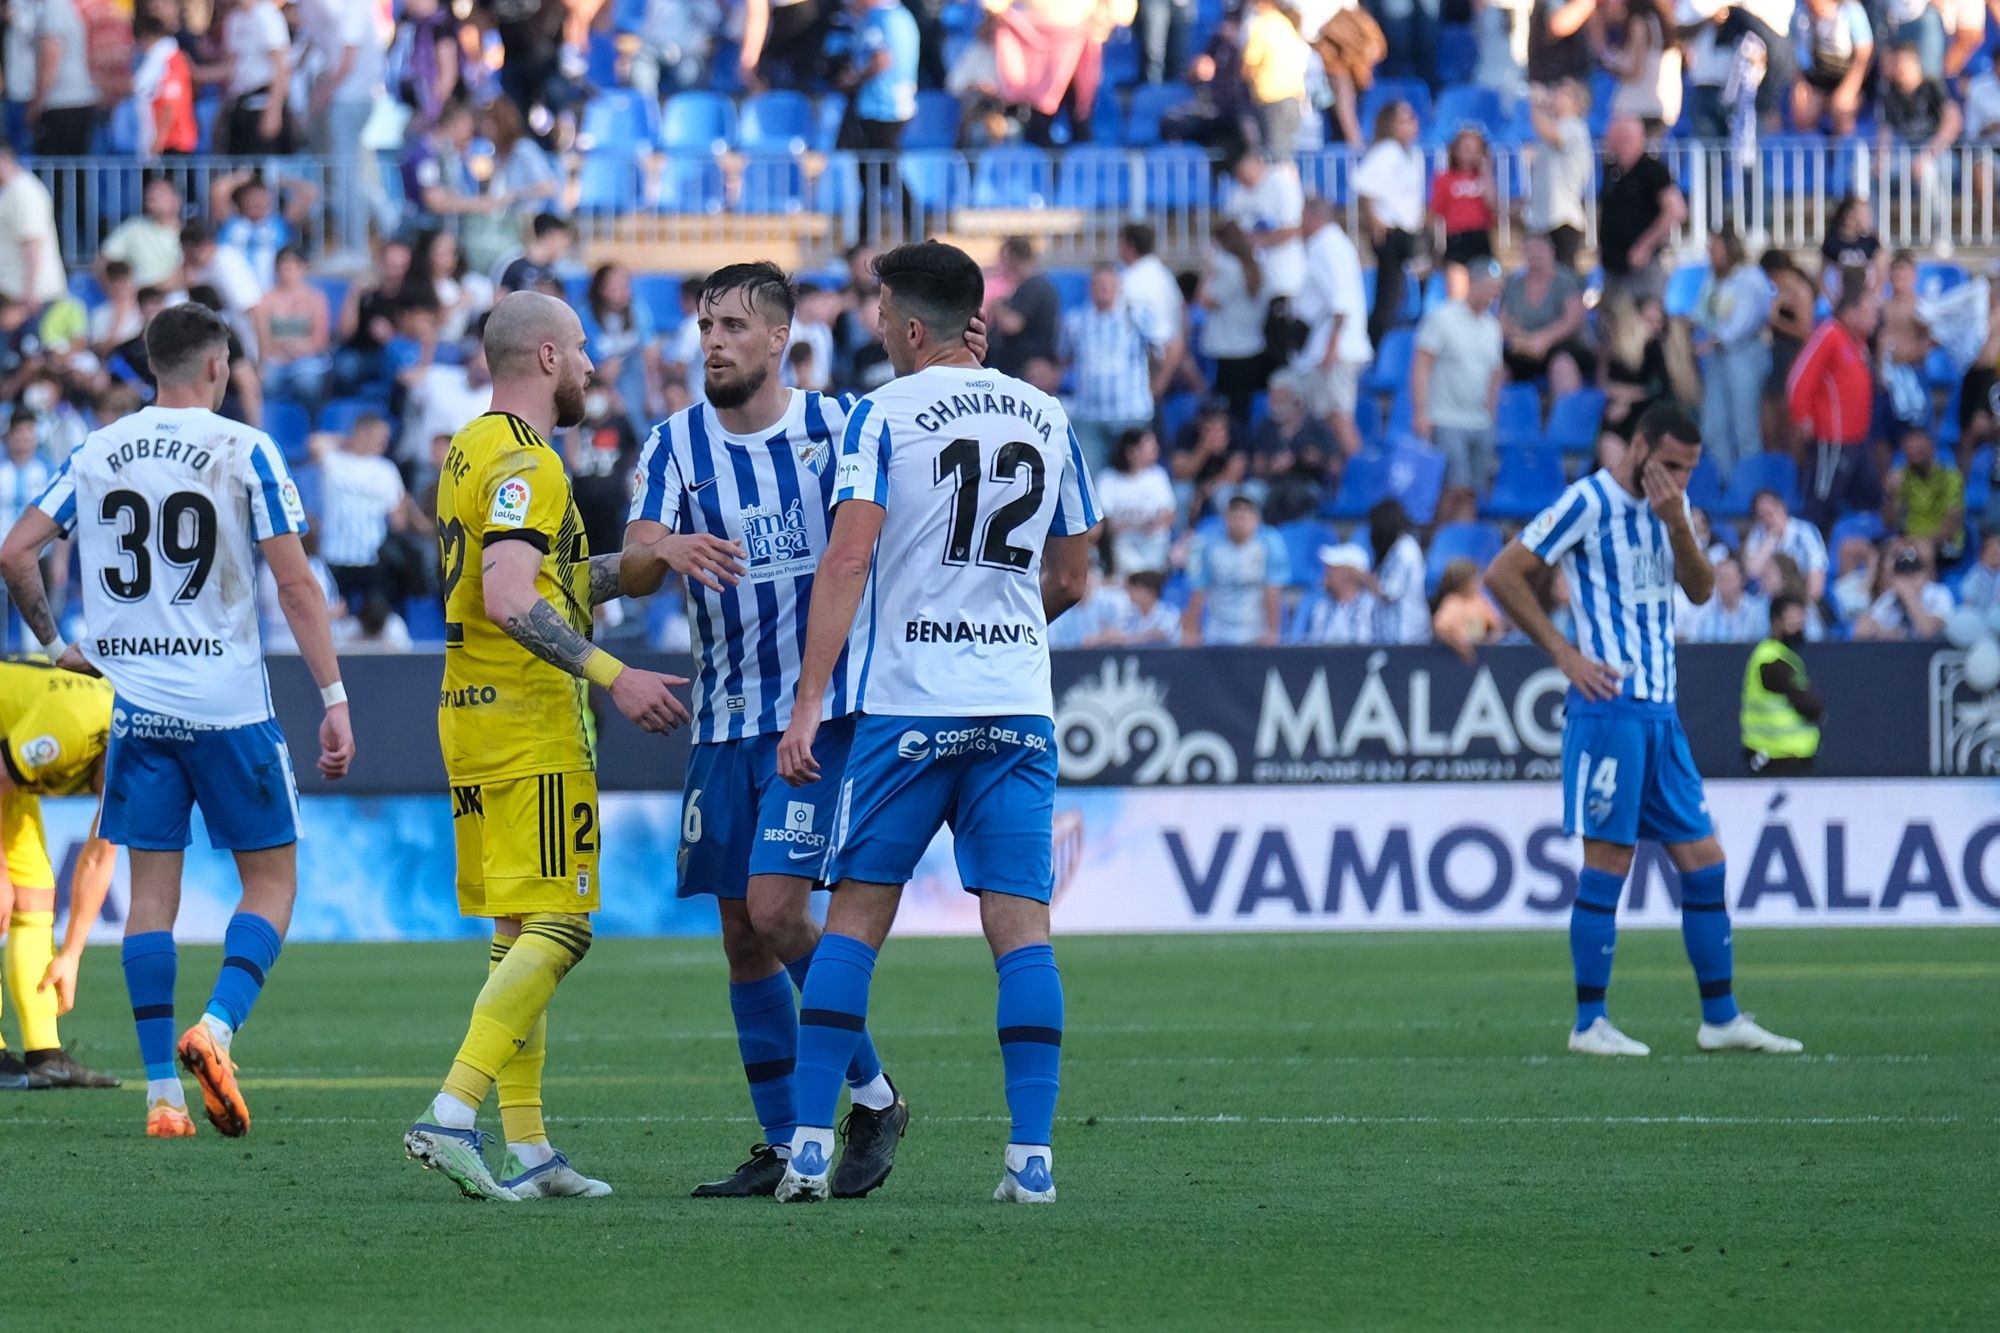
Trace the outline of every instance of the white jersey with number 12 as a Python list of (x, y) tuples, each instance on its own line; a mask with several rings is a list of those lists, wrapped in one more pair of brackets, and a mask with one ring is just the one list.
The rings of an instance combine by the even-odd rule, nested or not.
[(36, 503), (65, 533), (77, 536), (83, 606), (82, 653), (113, 683), (122, 701), (143, 710), (212, 727), (237, 727), (272, 717), (256, 609), (254, 543), (307, 526), (299, 494), (273, 441), (261, 431), (201, 409), (154, 407), (129, 415), (87, 436)]
[(1098, 523), (1098, 505), (1075, 437), (1059, 401), (1023, 382), (979, 367), (932, 367), (894, 381), (864, 398), (848, 416), (834, 502), (870, 501), (886, 511), (872, 572), (847, 652), (862, 662), (857, 704), (864, 713), (903, 716), (1052, 716), (1047, 633), (1039, 577), (1047, 537), (1082, 535)]

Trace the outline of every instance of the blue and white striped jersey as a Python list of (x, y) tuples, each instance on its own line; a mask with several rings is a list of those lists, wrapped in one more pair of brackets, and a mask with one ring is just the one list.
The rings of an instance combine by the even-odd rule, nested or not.
[(193, 723), (234, 728), (272, 717), (256, 604), (255, 545), (306, 528), (304, 508), (280, 450), (266, 433), (202, 409), (149, 406), (94, 431), (74, 450), (36, 504), (65, 535), (76, 534), (84, 618), (77, 645), (130, 706)]
[(981, 367), (931, 366), (878, 388), (856, 405), (842, 440), (835, 500), (872, 502), (885, 510), (868, 585), (846, 652), (862, 661), (858, 709), (876, 715), (961, 717), (1052, 716), (1048, 635), (1039, 573), (1047, 537), (1085, 535), (1100, 521), (1096, 500), (1075, 434), (1059, 401), (1020, 381)]
[(1677, 695), (1674, 622), (1675, 561), (1666, 527), (1644, 499), (1625, 490), (1607, 469), (1576, 480), (1521, 533), (1521, 540), (1544, 564), (1560, 563), (1568, 582), (1579, 650), (1624, 672), (1623, 699), (1673, 703)]
[(8, 530), (47, 488), (54, 478), (57, 469), (38, 452), (19, 463), (5, 457), (0, 457), (0, 531)]
[[(695, 741), (708, 743), (781, 732), (788, 725), (804, 644), (814, 574), (827, 540), (839, 442), (854, 399), (792, 389), (785, 416), (769, 430), (747, 437), (727, 433), (710, 404), (699, 402), (656, 427), (642, 449), (630, 519), (658, 521), (677, 533), (705, 533), (743, 544), (747, 572), (737, 585), (719, 593), (690, 582), (687, 599), (696, 667), (693, 688)], [(854, 682), (844, 658), (828, 690), (828, 718), (853, 712)]]

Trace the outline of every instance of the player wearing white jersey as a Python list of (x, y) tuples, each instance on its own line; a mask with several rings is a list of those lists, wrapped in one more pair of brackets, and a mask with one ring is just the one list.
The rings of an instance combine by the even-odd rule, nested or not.
[[(123, 963), (148, 1080), (148, 1135), (181, 1138), (195, 1133), (174, 1067), (175, 1053), (200, 1084), (209, 1119), (225, 1136), (243, 1135), (251, 1122), (234, 1074), (230, 1047), (277, 958), (296, 895), (297, 796), (289, 755), (271, 709), (255, 609), (255, 549), (271, 564), (286, 616), (324, 700), (319, 768), (328, 779), (344, 776), (355, 748), (322, 594), (299, 540), (306, 519), (281, 454), (266, 434), (215, 414), (229, 383), (228, 329), (212, 310), (191, 302), (156, 315), (144, 335), (159, 389), (157, 403), (90, 434), (0, 546), (0, 561), (10, 592), (52, 659), (68, 669), (104, 674), (116, 688), (100, 834), (131, 851), (131, 898)], [(199, 806), (212, 845), (234, 852), (244, 895), (224, 934), (224, 961), (203, 1018), (174, 1041), (175, 922), (191, 813)], [(83, 632), (73, 648), (60, 642), (37, 561), (49, 541), (75, 532), (82, 572)]]
[(843, 435), (832, 532), (815, 584), (797, 700), (777, 755), (780, 774), (797, 786), (822, 778), (814, 747), (833, 675), (843, 656), (861, 658), (857, 720), (841, 796), (833, 873), (839, 882), (802, 1002), (796, 1081), (799, 1125), (778, 1199), (803, 1202), (826, 1197), (839, 1081), (864, 1022), (871, 973), (908, 879), (935, 833), (949, 823), (963, 885), (976, 895), (999, 976), (998, 1024), (1012, 1124), (999, 1200), (1053, 1202), (1050, 1141), (1058, 1084), (1064, 998), (1049, 938), (1053, 801), (1057, 770), (1049, 679), (1048, 623), (1082, 597), (1098, 510), (1080, 449), (1060, 403), (1023, 382), (981, 368), (961, 342), (985, 295), (979, 267), (960, 250), (936, 242), (904, 246), (880, 256), (881, 334), (898, 379), (858, 403)]
[[(695, 653), (695, 744), (684, 780), (678, 892), (717, 898), (744, 1074), (765, 1136), (734, 1174), (696, 1187), (695, 1197), (769, 1196), (780, 1180), (796, 1124), (792, 1074), (799, 1034), (793, 983), (803, 984), (821, 931), (809, 909), (811, 890), (823, 880), (848, 742), (858, 658), (838, 669), (815, 748), (823, 776), (805, 789), (791, 790), (776, 775), (775, 748), (791, 713), (815, 568), (826, 547), (838, 444), (852, 400), (784, 387), (779, 374), (795, 311), (796, 293), (783, 272), (770, 263), (745, 263), (711, 274), (697, 301), (707, 399), (657, 426), (642, 451), (622, 564), (624, 583), (642, 593), (658, 589), (669, 568), (686, 574)], [(844, 1198), (865, 1195), (886, 1179), (909, 1116), (864, 1032), (845, 1073), (854, 1099), (835, 1188)]]
[[(1615, 912), (1639, 838), (1662, 842), (1680, 875), (1683, 939), (1696, 976), (1702, 1014), (1696, 1042), (1703, 1050), (1799, 1051), (1801, 1043), (1769, 1033), (1739, 1011), (1733, 993), (1733, 949), (1725, 895), (1726, 865), (1676, 707), (1675, 584), (1698, 606), (1711, 595), (1715, 575), (1694, 532), (1685, 487), (1700, 455), (1700, 429), (1684, 409), (1665, 403), (1646, 411), (1622, 460), (1574, 483), (1494, 560), (1486, 584), (1519, 626), (1550, 655), (1571, 683), (1564, 724), (1565, 829), (1584, 838), (1584, 861), (1569, 922), (1578, 1014), (1568, 1044), (1572, 1051), (1603, 1055), (1646, 1055), (1650, 1050), (1610, 1024), (1605, 1001), (1615, 947)], [(1558, 563), (1569, 583), (1578, 644), (1567, 643), (1543, 609), (1533, 587)]]

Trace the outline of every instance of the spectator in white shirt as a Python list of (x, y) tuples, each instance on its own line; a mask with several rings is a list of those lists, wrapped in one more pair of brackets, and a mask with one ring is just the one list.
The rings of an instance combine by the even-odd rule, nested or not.
[(1410, 381), (1413, 433), (1442, 452), (1446, 459), (1446, 485), (1482, 492), (1493, 474), (1497, 404), (1505, 373), (1501, 325), (1490, 309), (1500, 290), (1502, 271), (1498, 261), (1490, 258), (1470, 262), (1465, 299), (1446, 302), (1425, 316), (1417, 331)]
[(145, 320), (140, 311), (137, 293), (139, 289), (129, 266), (121, 261), (113, 260), (103, 264), (102, 284), (104, 300), (90, 311), (89, 343), (102, 362), (107, 359), (114, 348), (143, 334)]
[(1530, 86), (1529, 95), (1535, 140), (1529, 163), (1529, 197), (1524, 217), (1529, 234), (1546, 235), (1553, 247), (1557, 264), (1572, 270), (1576, 267), (1588, 220), (1588, 198), (1596, 173), (1596, 158), (1589, 126), (1582, 113), (1583, 91), (1573, 80), (1562, 80), (1550, 88)]
[(1248, 428), (1256, 395), (1264, 390), (1271, 372), (1266, 355), (1265, 321), (1271, 295), (1264, 279), (1264, 268), (1249, 238), (1234, 220), (1223, 220), (1216, 223), (1197, 299), (1208, 315), (1200, 330), (1199, 351), (1215, 365), (1214, 390), (1229, 400), (1231, 413), (1239, 428)]
[(1765, 637), (1769, 624), (1769, 602), (1758, 593), (1747, 590), (1743, 567), (1734, 557), (1725, 556), (1714, 563), (1715, 578), (1713, 596), (1705, 603), (1676, 619), (1676, 638), (1686, 642), (1709, 643), (1754, 643)]
[(1156, 254), (1157, 236), (1153, 225), (1137, 221), (1119, 227), (1118, 248), (1121, 284), (1126, 301), (1146, 311), (1156, 326), (1169, 332), (1170, 340), (1160, 359), (1169, 379), (1178, 369), (1184, 353), (1185, 302), (1175, 272)]
[(1291, 312), (1309, 328), (1306, 344), (1290, 362), (1305, 392), (1308, 411), (1329, 423), (1344, 454), (1359, 453), (1360, 442), (1354, 417), (1361, 377), (1374, 356), (1367, 324), (1367, 302), (1363, 272), (1356, 246), (1335, 221), (1333, 205), (1318, 197), (1306, 201), (1302, 211), (1302, 233), (1305, 239), (1305, 282)]
[(99, 262), (122, 261), (127, 265), (137, 287), (178, 286), (183, 263), (181, 242), (184, 202), (175, 181), (162, 175), (151, 180), (144, 189), (142, 213), (120, 223), (104, 240), (98, 249)]
[(1988, 142), (2000, 137), (2000, 71), (1989, 65), (1967, 82), (1964, 100), (1964, 136), (1970, 140)]
[(1161, 464), (1158, 438), (1150, 428), (1135, 428), (1122, 433), (1112, 449), (1109, 467), (1093, 476), (1100, 510), (1110, 534), (1113, 571), (1121, 575), (1166, 569), (1168, 563), (1176, 505), (1171, 478)]
[(32, 173), (22, 168), (12, 149), (0, 144), (0, 296), (25, 304), (31, 312), (67, 294), (67, 284), (55, 222), (54, 206), (48, 188)]
[(1162, 388), (1160, 361), (1171, 340), (1170, 332), (1156, 325), (1150, 312), (1129, 302), (1123, 295), (1120, 274), (1114, 266), (1102, 263), (1092, 271), (1089, 306), (1069, 313), (1063, 324), (1062, 357), (1072, 371), (1075, 390), (1070, 406), (1071, 423), (1094, 476), (1107, 462), (1112, 444), (1124, 431), (1149, 426), (1154, 414), (1156, 389)]
[(1977, 563), (1966, 574), (1960, 584), (1958, 605), (1990, 618), (2000, 607), (2000, 532), (1989, 532), (1982, 539)]
[(259, 156), (288, 153), (292, 146), (286, 116), (291, 74), (291, 34), (278, 5), (272, 0), (247, 0), (228, 14), (222, 31), (229, 62), (225, 123), (227, 152), (238, 155)]
[(1777, 292), (1760, 267), (1748, 262), (1743, 243), (1733, 230), (1725, 228), (1709, 239), (1710, 274), (1697, 304), (1698, 354), (1707, 352), (1702, 417), (1703, 445), (1726, 480), (1740, 461), (1762, 451), (1761, 408), (1764, 385), (1771, 368), (1771, 350), (1762, 336)]
[(1375, 575), (1375, 587), (1388, 609), (1383, 636), (1385, 642), (1410, 644), (1427, 642), (1431, 634), (1431, 612), (1426, 593), (1426, 557), (1414, 534), (1409, 519), (1400, 502), (1392, 497), (1377, 502), (1367, 514), (1367, 539)]
[(1752, 580), (1764, 583), (1767, 567), (1774, 556), (1781, 553), (1790, 556), (1806, 580), (1805, 594), (1809, 604), (1817, 604), (1825, 594), (1828, 562), (1825, 544), (1818, 530), (1809, 523), (1791, 516), (1783, 499), (1775, 491), (1761, 490), (1752, 499), (1752, 524), (1745, 538), (1743, 556), (1745, 570)]
[(1275, 645), (1279, 642), (1282, 590), (1289, 572), (1289, 556), (1279, 535), (1262, 524), (1256, 501), (1240, 493), (1227, 503), (1224, 533), (1196, 541), (1187, 570), (1193, 589), (1182, 617), (1182, 640), (1185, 645)]
[(353, 608), (385, 594), (384, 581), (379, 555), (390, 531), (407, 526), (411, 504), (398, 469), (385, 455), (389, 440), (388, 422), (372, 413), (359, 419), (345, 438), (329, 433), (316, 434), (309, 439), (309, 450), (320, 467), (323, 497), (320, 550), (339, 590)]
[(190, 221), (182, 228), (181, 239), (186, 286), (206, 285), (214, 289), (222, 301), (224, 313), (244, 317), (264, 299), (265, 292), (247, 258), (240, 251), (219, 245), (213, 231), (202, 221)]
[(1937, 638), (1955, 606), (1950, 591), (1931, 577), (1930, 562), (1921, 545), (1907, 540), (1897, 543), (1889, 557), (1889, 572), (1883, 591), (1853, 626), (1853, 637), (1858, 640), (1909, 639), (1924, 640)]
[(314, 152), (330, 160), (329, 202), (344, 223), (350, 215), (358, 221), (367, 215), (359, 209), (373, 193), (374, 174), (361, 146), (362, 136), (382, 87), (386, 51), (375, 25), (376, 7), (356, 0), (301, 0), (297, 7), (305, 39), (319, 62), (308, 100), (309, 139)]
[(1416, 144), (1421, 122), (1410, 104), (1399, 100), (1382, 109), (1376, 120), (1375, 141), (1354, 174), (1353, 187), (1364, 203), (1364, 215), (1377, 265), (1377, 285), (1368, 325), (1370, 340), (1379, 346), (1383, 336), (1397, 325), (1405, 297), (1405, 269), (1425, 224), (1425, 170), (1423, 154)]
[(1368, 587), (1368, 560), (1366, 550), (1357, 544), (1345, 543), (1320, 549), (1323, 585), (1301, 602), (1292, 620), (1286, 642), (1300, 645), (1333, 646), (1371, 645), (1381, 641), (1385, 607), (1380, 598)]
[(1305, 258), (1301, 227), (1304, 197), (1296, 165), (1288, 161), (1272, 162), (1257, 151), (1240, 154), (1229, 167), (1237, 187), (1225, 205), (1226, 216), (1238, 223), (1260, 255), (1265, 284), (1271, 298), (1296, 296), (1305, 283)]
[(481, 339), (482, 323), (466, 336), (459, 365), (427, 363), (405, 377), (408, 389), (402, 452), (406, 458), (422, 458), (435, 438), (453, 436), (465, 423), (490, 410), (492, 385)]

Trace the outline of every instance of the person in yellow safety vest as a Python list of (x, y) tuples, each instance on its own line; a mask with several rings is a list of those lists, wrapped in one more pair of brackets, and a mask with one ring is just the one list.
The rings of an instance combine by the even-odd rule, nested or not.
[(1812, 690), (1798, 648), (1804, 643), (1805, 603), (1796, 593), (1781, 593), (1772, 600), (1770, 611), (1770, 635), (1754, 647), (1744, 673), (1740, 719), (1741, 735), (1746, 763), (1752, 773), (1773, 776), (1796, 776), (1810, 774), (1819, 745), (1824, 704)]

